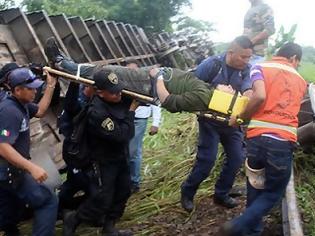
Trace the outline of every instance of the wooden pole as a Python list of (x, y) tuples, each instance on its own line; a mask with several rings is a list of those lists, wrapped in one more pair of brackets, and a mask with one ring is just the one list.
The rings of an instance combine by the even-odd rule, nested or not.
[[(43, 69), (49, 72), (49, 73), (57, 75), (63, 77), (63, 78), (72, 80), (73, 82), (82, 83), (88, 85), (94, 85), (95, 83), (95, 81), (77, 76), (61, 71), (54, 69), (50, 67), (44, 67)], [(123, 89), (122, 92), (124, 94), (135, 98), (149, 103), (153, 103), (154, 102), (154, 98), (144, 95), (140, 94), (127, 90)]]

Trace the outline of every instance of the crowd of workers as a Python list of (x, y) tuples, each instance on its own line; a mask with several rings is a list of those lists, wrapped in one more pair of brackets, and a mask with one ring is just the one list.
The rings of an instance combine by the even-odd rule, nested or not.
[[(194, 198), (199, 186), (208, 176), (217, 157), (219, 142), (224, 146), (225, 158), (221, 173), (216, 183), (213, 198), (213, 202), (227, 208), (235, 208), (238, 204), (237, 199), (230, 196), (230, 192), (237, 174), (246, 159), (246, 166), (250, 170), (263, 170), (263, 183), (256, 184), (255, 175), (247, 173), (247, 205), (242, 215), (226, 223), (220, 229), (217, 235), (261, 235), (263, 228), (263, 218), (282, 197), (291, 174), (292, 158), (296, 140), (297, 118), (301, 101), (306, 91), (306, 83), (296, 70), (302, 57), (301, 47), (294, 43), (288, 43), (282, 46), (271, 60), (264, 61), (268, 37), (274, 33), (273, 14), (271, 8), (260, 0), (250, 0), (252, 6), (245, 16), (244, 35), (234, 38), (225, 53), (207, 58), (199, 64), (194, 72), (154, 67), (150, 68), (141, 68), (137, 61), (128, 61), (126, 67), (105, 65), (101, 66), (85, 65), (79, 66), (61, 53), (53, 39), (48, 39), (45, 51), (51, 65), (57, 69), (91, 79), (95, 82), (94, 86), (79, 85), (71, 81), (64, 102), (64, 107), (59, 119), (59, 131), (64, 136), (63, 157), (67, 165), (67, 178), (60, 188), (58, 196), (44, 185), (44, 181), (49, 177), (44, 169), (30, 161), (30, 118), (35, 117), (42, 117), (48, 108), (57, 82), (56, 78), (46, 71), (47, 76), (42, 97), (37, 104), (33, 103), (37, 89), (43, 86), (43, 82), (28, 67), (21, 67), (14, 63), (6, 64), (0, 71), (2, 87), (7, 89), (0, 92), (0, 229), (7, 235), (20, 235), (18, 227), (22, 212), (15, 209), (22, 209), (27, 204), (33, 211), (33, 236), (54, 235), (56, 221), (59, 214), (63, 216), (63, 235), (67, 236), (74, 235), (77, 228), (82, 222), (103, 227), (103, 236), (132, 235), (131, 230), (118, 230), (115, 226), (124, 212), (127, 201), (131, 194), (140, 191), (142, 146), (148, 118), (153, 112), (153, 122), (148, 134), (153, 135), (157, 133), (161, 118), (161, 107), (141, 103), (123, 95), (121, 89), (131, 87), (133, 91), (150, 94), (161, 102), (161, 106), (172, 112), (187, 111), (206, 111), (215, 88), (230, 93), (239, 93), (249, 98), (248, 106), (237, 116), (231, 116), (228, 124), (220, 121), (212, 120), (198, 116), (199, 134), (196, 160), (191, 172), (181, 186), (181, 206), (190, 213), (194, 208)], [(82, 163), (77, 163), (69, 147), (79, 147), (73, 146), (77, 132), (83, 132), (79, 150), (89, 157)], [(74, 196), (79, 190), (85, 193), (78, 201), (74, 201)], [(246, 133), (240, 128), (245, 122), (247, 127)]]

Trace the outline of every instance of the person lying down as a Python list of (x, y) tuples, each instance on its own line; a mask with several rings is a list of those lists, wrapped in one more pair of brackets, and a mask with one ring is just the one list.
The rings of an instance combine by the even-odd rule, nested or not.
[[(193, 73), (174, 68), (167, 68), (143, 67), (136, 70), (121, 66), (113, 65), (78, 64), (65, 56), (63, 54), (59, 49), (54, 39), (49, 38), (46, 43), (45, 52), (50, 62), (55, 69), (63, 71), (70, 74), (93, 80), (93, 75), (101, 69), (107, 69), (115, 73), (122, 84), (124, 89), (155, 98), (159, 98), (162, 107), (171, 112), (180, 112), (184, 111), (188, 112), (205, 111), (209, 110), (209, 105), (214, 89), (207, 83), (197, 78)], [(222, 85), (218, 85), (216, 89), (231, 94), (236, 93), (230, 86)]]

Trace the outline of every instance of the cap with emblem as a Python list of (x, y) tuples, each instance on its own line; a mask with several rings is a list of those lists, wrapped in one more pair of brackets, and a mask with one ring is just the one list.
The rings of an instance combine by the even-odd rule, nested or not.
[(108, 69), (102, 69), (100, 70), (94, 74), (93, 79), (94, 79), (96, 88), (100, 90), (106, 90), (110, 92), (111, 93), (118, 93), (122, 91), (123, 87), (117, 76), (112, 70)]
[(12, 88), (16, 87), (17, 86), (21, 86), (29, 88), (35, 88), (33, 89), (40, 87), (43, 83), (43, 81), (39, 80), (31, 70), (27, 68), (20, 68), (13, 70), (8, 76), (8, 85)]

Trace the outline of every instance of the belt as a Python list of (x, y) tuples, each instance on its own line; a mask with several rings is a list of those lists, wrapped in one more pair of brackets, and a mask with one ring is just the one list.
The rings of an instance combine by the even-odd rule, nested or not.
[(135, 117), (135, 120), (145, 120), (149, 118), (150, 117), (144, 118), (139, 118)]

